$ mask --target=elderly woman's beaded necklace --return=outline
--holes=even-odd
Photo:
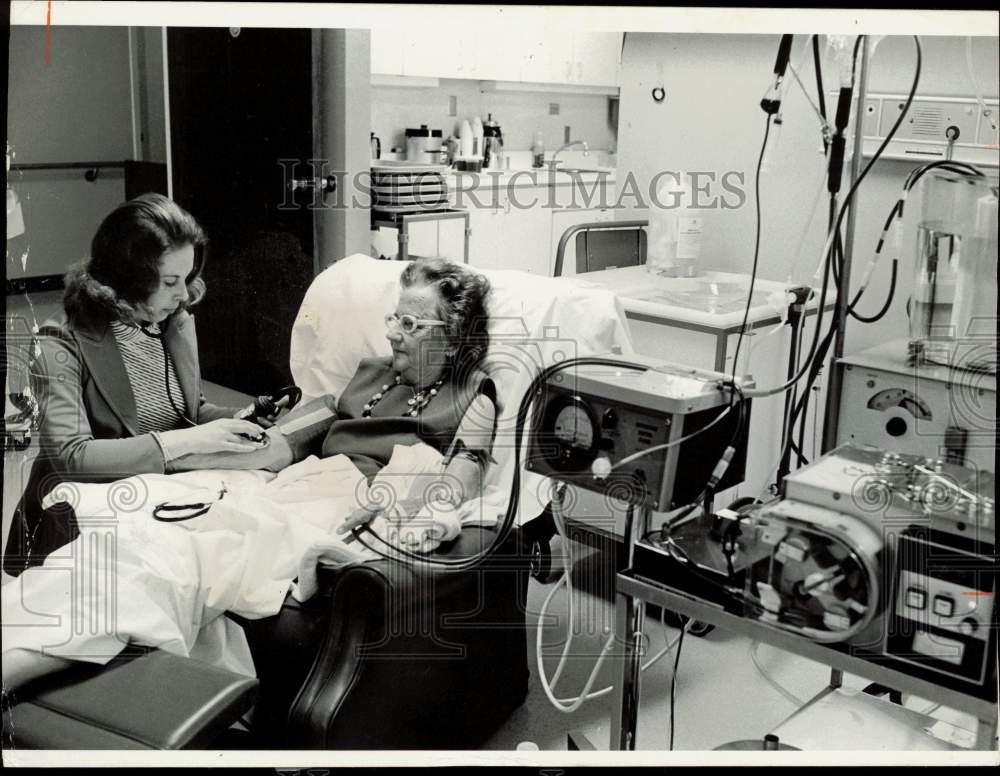
[[[429,388],[414,392],[413,396],[407,401],[408,409],[403,413],[404,417],[417,417],[437,393],[445,380],[442,376]],[[383,384],[380,390],[374,394],[363,407],[362,418],[372,417],[372,410],[382,399],[387,392],[393,387],[400,385],[402,380],[401,375],[397,374],[391,384]]]

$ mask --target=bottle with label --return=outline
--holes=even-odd
[[[484,126],[481,117],[477,115],[473,120],[471,126],[473,138],[473,145],[472,156],[482,157],[484,153],[483,141],[484,137]]]
[[[540,130],[535,132],[534,139],[531,150],[532,152],[532,167],[538,169],[542,168],[544,165],[544,145],[543,134]]]
[[[666,174],[657,185],[656,196],[650,211],[647,256],[647,270],[668,277],[697,277],[700,273],[700,258],[704,219],[700,210],[694,208],[694,192],[688,180]]]

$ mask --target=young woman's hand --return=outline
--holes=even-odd
[[[257,424],[249,421],[227,418],[221,418],[198,426],[161,433],[162,440],[174,457],[193,454],[207,454],[223,452],[252,452],[261,448],[262,444],[252,441],[249,437],[258,437],[265,431]]]

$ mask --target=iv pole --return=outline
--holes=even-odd
[[[848,209],[843,255],[843,266],[840,276],[840,282],[834,314],[837,319],[837,327],[833,343],[828,374],[827,391],[821,452],[825,453],[836,446],[843,377],[842,368],[838,363],[844,352],[845,331],[848,315],[847,308],[850,302],[850,287],[857,207],[856,193]],[[851,161],[851,186],[860,177],[863,143],[862,125],[866,101],[870,43],[868,36],[864,36],[861,43],[861,56],[854,124],[853,147]]]

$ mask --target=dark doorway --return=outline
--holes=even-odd
[[[210,246],[205,274],[209,295],[195,310],[203,378],[254,395],[269,393],[292,381],[288,366],[291,327],[305,292],[314,275],[313,213],[303,205],[290,207],[285,194],[286,174],[278,160],[302,159],[294,174],[305,178],[312,153],[312,31],[305,29],[237,29],[169,28],[167,41],[171,160],[174,199],[196,217],[208,233]]]

